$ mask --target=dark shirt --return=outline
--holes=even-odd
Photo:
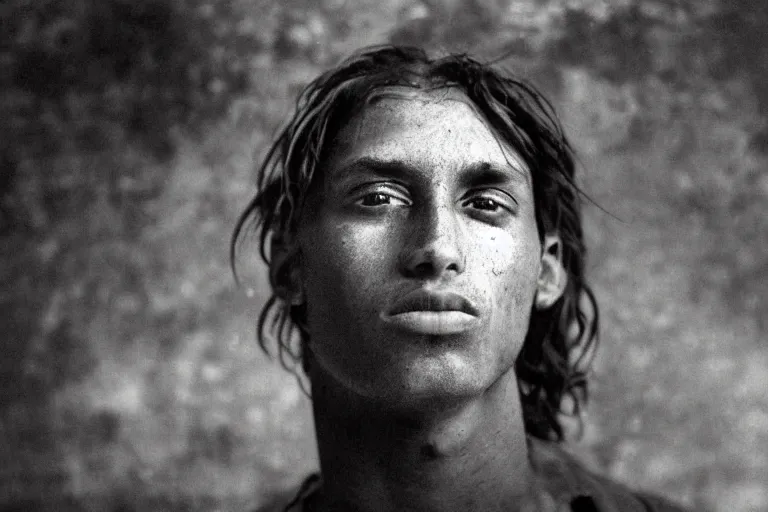
[[[567,504],[572,512],[686,512],[683,508],[660,497],[645,493],[634,491],[623,485],[587,470],[572,456],[563,450],[558,444],[529,437],[529,453],[532,466],[537,478],[558,505]],[[312,512],[312,501],[322,486],[322,478],[316,473],[307,478],[299,490],[287,499],[260,508],[257,512]]]

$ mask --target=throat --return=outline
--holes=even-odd
[[[418,452],[423,462],[448,461],[476,453],[484,447],[489,447],[492,443],[485,439],[483,424],[483,413],[477,404],[468,404],[466,408],[447,417],[426,425],[412,432],[414,435],[412,439],[413,448],[418,447]]]
[[[349,509],[368,512],[405,511],[514,510],[515,500],[526,493],[532,478],[532,473],[516,381],[506,383],[510,388],[500,388],[461,405],[431,416],[413,416],[356,403],[324,395],[328,390],[314,385],[313,402],[325,498],[339,510]]]

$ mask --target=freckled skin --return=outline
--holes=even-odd
[[[555,302],[563,290],[562,267],[551,250],[559,243],[556,234],[547,234],[542,245],[537,232],[530,173],[510,149],[500,143],[464,95],[451,89],[430,93],[398,90],[383,93],[358,113],[333,141],[334,152],[322,163],[323,181],[309,196],[294,243],[299,252],[299,278],[308,313],[309,351],[304,354],[308,366],[323,484],[315,505],[318,512],[464,512],[471,509],[492,512],[524,510],[537,493],[530,462],[514,363],[525,338],[532,306]],[[396,328],[386,317],[396,300],[418,289],[449,291],[464,296],[477,308],[470,327],[444,336]]]
[[[529,173],[512,151],[502,146],[468,101],[459,94],[420,95],[404,98],[386,97],[368,107],[340,132],[332,158],[324,164],[324,189],[312,199],[298,239],[302,250],[302,279],[307,302],[313,360],[321,372],[354,393],[392,409],[415,410],[478,396],[512,368],[526,333],[540,268],[541,246],[537,234],[530,178],[502,189],[515,199],[493,215],[463,201],[470,194],[485,194],[484,186],[469,187],[460,180],[462,169],[481,161],[511,168],[509,173]],[[406,292],[423,286],[451,290],[467,297],[479,308],[481,321],[476,330],[442,338],[397,331],[381,320],[381,313]],[[406,161],[416,171],[392,189],[363,173],[341,183],[337,178],[339,170],[361,157]],[[390,203],[373,207],[359,206],[365,193],[397,193]],[[490,198],[507,201],[507,197],[492,190]],[[426,270],[416,277],[410,270],[421,265]]]

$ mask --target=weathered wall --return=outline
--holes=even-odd
[[[768,123],[768,6],[758,1],[443,0],[423,1],[121,0],[13,0],[0,6],[0,161],[3,355],[0,369],[0,505],[12,509],[90,510],[242,510],[293,484],[316,465],[308,403],[289,375],[258,352],[254,321],[265,292],[263,270],[254,257],[245,288],[236,289],[228,267],[228,237],[237,215],[253,191],[253,167],[303,84],[354,47],[388,40],[470,51],[490,58],[508,52],[505,63],[552,95],[583,162],[585,188],[608,213],[592,206],[585,212],[591,253],[589,269],[602,309],[603,331],[585,437],[574,449],[589,464],[635,486],[664,493],[698,509],[741,511],[768,510],[768,250]]]

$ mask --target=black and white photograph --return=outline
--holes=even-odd
[[[768,512],[768,1],[740,0],[5,0],[0,3],[0,248],[2,356],[0,360],[0,512]]]

